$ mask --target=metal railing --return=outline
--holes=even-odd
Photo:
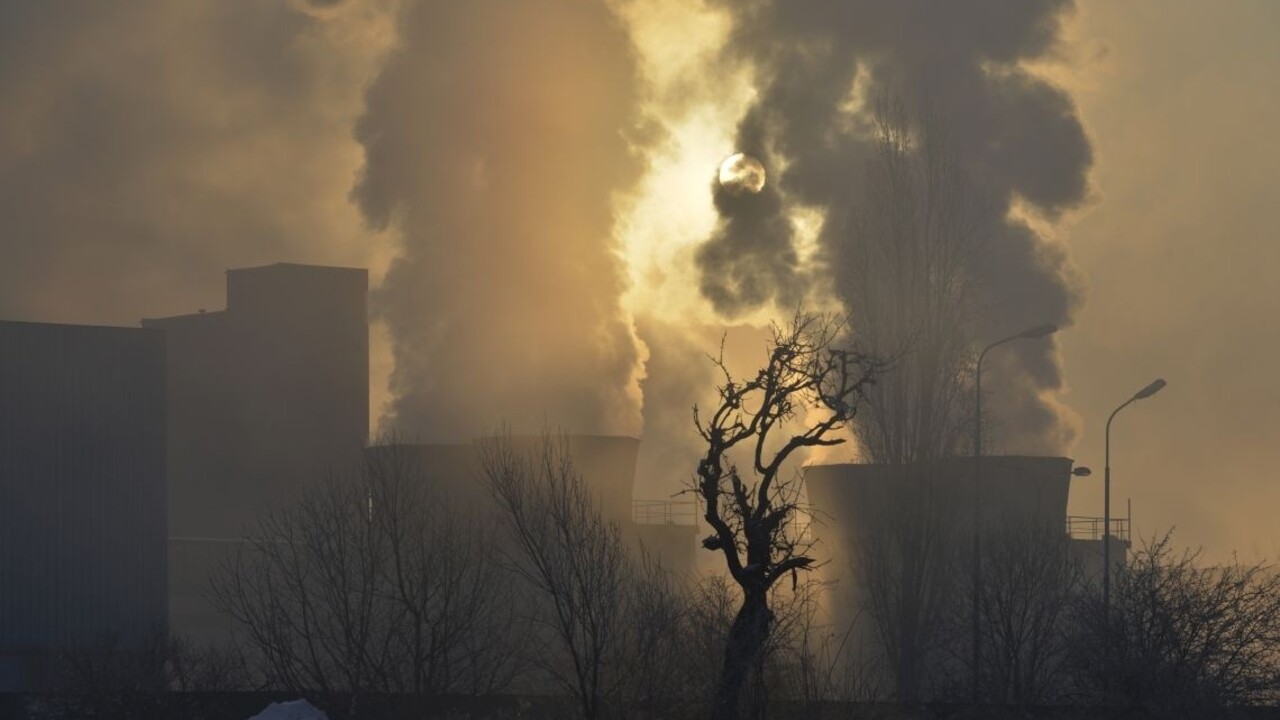
[[[1103,534],[1104,518],[1088,516],[1066,516],[1066,532],[1070,538],[1080,540],[1102,540]],[[1130,518],[1111,518],[1110,536],[1128,544],[1130,538]]]
[[[654,524],[697,525],[696,504],[691,501],[657,500],[634,500],[633,504],[632,521],[638,524]]]

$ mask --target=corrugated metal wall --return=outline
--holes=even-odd
[[[166,618],[166,413],[163,333],[149,330],[0,322],[0,654],[8,668],[31,664],[30,658],[51,654],[59,647],[96,645],[112,638],[126,647],[164,629]],[[28,669],[23,684],[38,683]]]

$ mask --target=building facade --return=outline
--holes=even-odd
[[[564,442],[564,449],[575,470],[594,495],[602,518],[615,524],[631,547],[638,550],[642,546],[649,557],[679,577],[689,577],[693,574],[696,525],[691,504],[665,503],[637,503],[634,499],[635,472],[640,440],[623,436],[570,434],[551,438],[552,443]],[[483,523],[485,515],[496,511],[484,472],[482,459],[484,441],[463,443],[375,445],[365,451],[370,463],[386,462],[397,453],[407,460],[412,473],[455,507],[471,513]],[[506,438],[516,455],[537,460],[543,450],[543,436],[515,435]],[[680,506],[672,513],[672,505]]]
[[[235,552],[262,512],[289,505],[311,483],[329,474],[355,471],[369,433],[368,277],[367,270],[290,264],[228,270],[226,310],[141,321],[144,328],[164,330],[167,346],[169,453],[170,616],[174,629],[201,641],[222,638],[228,626],[213,609],[208,597],[210,575]]]
[[[166,436],[165,349],[163,333],[152,330],[0,321],[0,690],[40,690],[50,686],[59,653],[108,646],[124,649],[140,647],[166,629]]]

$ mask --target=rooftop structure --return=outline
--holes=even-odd
[[[261,512],[288,505],[311,483],[329,474],[356,470],[369,432],[369,374],[366,270],[291,264],[227,270],[227,309],[141,321],[144,327],[164,330],[167,339],[169,472],[170,596],[171,622],[177,630],[201,639],[214,639],[227,629],[206,600],[209,574],[251,529]]]

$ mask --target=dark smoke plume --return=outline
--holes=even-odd
[[[713,236],[698,248],[695,259],[702,273],[700,290],[720,313],[731,316],[740,309],[758,307],[772,302],[783,307],[791,306],[801,298],[803,287],[792,226],[785,214],[785,202],[775,183],[767,182],[759,193],[732,190],[721,186],[717,178],[712,184],[713,201],[720,218]],[[739,129],[739,149],[750,157],[768,159],[768,149],[754,128],[745,125]]]
[[[987,249],[979,265],[970,269],[981,290],[974,344],[1046,322],[1067,326],[1080,299],[1074,269],[1066,255],[1009,213],[1018,201],[1051,220],[1086,200],[1092,152],[1071,99],[1063,91],[1026,71],[1021,64],[1052,53],[1064,15],[1072,8],[1067,0],[987,0],[965,3],[853,0],[759,0],[746,2],[724,0],[720,4],[736,22],[728,52],[756,69],[759,95],[740,124],[742,141],[763,145],[788,163],[778,183],[787,201],[818,207],[828,213],[820,240],[828,258],[837,256],[850,233],[853,212],[871,198],[865,170],[875,139],[863,117],[849,111],[860,99],[899,96],[911,107],[924,108],[945,128],[950,148],[978,193],[974,221]],[[1002,446],[1026,452],[1062,451],[1072,432],[1036,392],[1061,388],[1063,380],[1055,345],[1043,342],[1011,346],[989,366],[994,414],[1004,420]],[[724,258],[729,262],[702,264],[705,282],[734,273],[734,263],[764,264],[747,246],[748,262],[731,253],[704,253],[703,258]],[[713,293],[708,297],[730,311],[746,311],[774,298],[742,294],[736,306]],[[830,264],[838,294],[847,299],[839,263]],[[722,225],[733,226],[738,217],[722,208]],[[784,219],[777,213],[763,223],[769,227]],[[778,260],[785,268],[792,256],[783,251]]]
[[[390,330],[396,362],[388,422],[399,431],[433,440],[472,436],[505,419],[524,431],[547,423],[577,432],[639,433],[639,347],[620,300],[626,281],[613,239],[617,195],[633,185],[642,168],[628,139],[639,116],[636,71],[629,38],[605,4],[591,0],[443,0],[413,3],[402,20],[401,46],[370,90],[358,131],[368,162],[355,194],[371,225],[396,228],[401,237],[401,248],[374,303]]]

